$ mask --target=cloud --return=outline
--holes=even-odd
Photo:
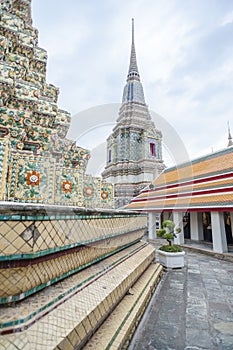
[[[233,11],[232,11],[228,13],[220,20],[220,26],[225,26],[229,24],[233,23]]]
[[[61,107],[67,109],[75,116],[78,112],[89,109],[94,106],[113,103],[120,103],[127,74],[129,61],[131,38],[131,18],[135,17],[135,36],[138,64],[147,102],[150,108],[166,119],[183,141],[189,154],[193,157],[214,147],[214,150],[227,144],[227,119],[233,129],[233,103],[232,99],[233,81],[233,54],[232,39],[233,5],[232,1],[204,0],[166,0],[162,1],[144,0],[115,1],[107,0],[86,2],[79,0],[57,0],[55,7],[53,1],[33,0],[33,16],[35,24],[39,30],[41,46],[47,49],[49,58],[48,81],[60,87],[59,103]],[[95,127],[97,118],[101,115],[97,113],[95,118],[86,114],[90,129]],[[72,120],[71,131],[82,129],[81,122],[75,126]],[[102,129],[98,133],[98,142],[107,135]],[[118,111],[113,115],[106,113],[106,118],[116,118]]]

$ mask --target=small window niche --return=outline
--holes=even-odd
[[[150,143],[150,155],[154,157],[156,156],[156,152],[155,143]]]
[[[112,159],[112,152],[110,149],[108,152],[108,163],[111,163]]]

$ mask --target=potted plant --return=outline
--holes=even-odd
[[[166,267],[175,268],[179,268],[184,267],[184,257],[185,253],[180,246],[172,244],[173,239],[182,231],[179,227],[175,229],[175,223],[171,220],[165,220],[162,224],[162,229],[157,230],[157,236],[163,238],[167,240],[168,244],[166,245],[161,246],[157,251],[159,259],[160,264]]]

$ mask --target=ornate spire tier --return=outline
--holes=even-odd
[[[132,19],[132,38],[131,49],[130,62],[129,69],[127,77],[127,83],[124,89],[122,101],[122,103],[134,102],[138,103],[145,104],[144,94],[142,85],[140,81],[140,77],[137,64],[135,45],[134,36],[134,19]]]
[[[31,10],[31,0],[1,0],[1,7],[3,10],[7,10],[10,13],[14,15],[15,15],[23,20],[25,24],[32,25]]]
[[[137,65],[136,54],[134,38],[134,19],[132,19],[132,40],[131,49],[130,64],[127,78],[127,82],[129,80],[133,80],[138,79],[140,82],[140,77]]]

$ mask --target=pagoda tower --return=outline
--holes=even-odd
[[[124,87],[122,103],[116,125],[107,140],[107,160],[105,169],[102,174],[103,178],[111,182],[115,185],[115,206],[120,207],[129,203],[131,199],[139,194],[141,190],[152,182],[161,172],[164,168],[162,157],[162,133],[157,130],[149,112],[148,107],[145,102],[143,87],[141,82],[137,64],[134,37],[134,21],[132,18],[132,38],[130,62],[126,85]]]

